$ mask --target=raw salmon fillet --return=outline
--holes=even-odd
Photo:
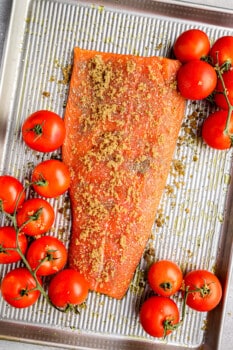
[[[159,202],[164,189],[184,112],[185,102],[176,89],[176,74],[180,65],[179,61],[158,57],[141,57],[85,50],[75,47],[73,67],[65,115],[66,137],[62,152],[64,162],[68,165],[72,177],[70,191],[72,214],[72,230],[69,251],[69,265],[83,274],[90,284],[90,289],[120,299],[125,295],[150,235]]]

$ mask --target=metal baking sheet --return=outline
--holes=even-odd
[[[207,148],[200,138],[200,126],[212,107],[203,101],[196,103],[189,101],[186,110],[173,161],[150,241],[126,296],[119,301],[91,292],[85,306],[79,314],[63,314],[45,304],[42,298],[33,306],[27,309],[13,309],[0,298],[0,338],[24,341],[55,346],[65,349],[186,349],[221,349],[221,342],[227,310],[226,306],[233,266],[231,253],[233,233],[231,229],[233,223],[232,190],[232,149],[222,152]],[[193,6],[184,2],[180,6],[177,1],[133,0],[112,0],[99,2],[71,0],[14,0],[9,32],[1,74],[0,97],[0,143],[1,153],[0,174],[10,174],[16,176],[21,180],[30,175],[33,166],[49,156],[32,152],[26,148],[21,139],[20,127],[24,119],[31,113],[40,109],[50,109],[63,116],[69,85],[64,73],[72,64],[73,46],[79,46],[86,49],[142,55],[170,56],[175,38],[183,31],[193,27],[203,29],[209,36],[212,41],[223,35],[233,35],[233,11],[205,6]],[[144,278],[148,252],[152,252],[157,259],[166,258],[178,261],[184,272],[194,268],[205,268],[216,272],[221,279],[224,289],[224,298],[220,305],[209,314],[195,312],[188,308],[184,325],[165,340],[149,337],[140,326],[138,312],[140,305],[150,292]],[[67,199],[67,195],[51,201],[57,211],[56,222],[50,234],[58,236],[68,246],[70,231],[69,208],[63,209]],[[0,269],[1,278],[11,267],[2,265]],[[174,298],[181,308],[181,301],[179,296]]]

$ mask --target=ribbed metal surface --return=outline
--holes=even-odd
[[[90,5],[76,1],[31,0],[27,15],[24,38],[21,49],[21,61],[16,83],[17,87],[12,110],[7,125],[6,141],[1,164],[1,173],[8,173],[23,179],[25,175],[30,176],[30,172],[34,164],[49,156],[42,156],[28,150],[21,140],[20,127],[24,119],[31,113],[39,109],[50,109],[63,116],[69,85],[63,84],[62,68],[72,63],[73,46],[85,48],[127,54],[169,56],[175,39],[181,32],[194,26],[205,30],[212,40],[230,32],[225,29],[183,21],[131,11],[120,10],[112,7],[109,0],[109,8],[98,5]],[[156,259],[168,258],[178,262],[184,271],[194,268],[214,269],[220,244],[224,238],[222,225],[225,214],[226,199],[231,171],[232,151],[223,152],[215,151],[205,146],[199,136],[200,126],[210,107],[202,102],[195,104],[189,102],[174,157],[179,169],[172,167],[167,182],[172,191],[165,191],[160,205],[161,225],[154,225],[150,246],[154,246]],[[138,317],[138,311],[141,303],[150,292],[148,286],[144,288],[138,285],[146,263],[143,258],[128,293],[121,302],[93,293],[88,296],[86,308],[81,310],[80,315],[60,313],[46,305],[42,297],[35,306],[24,310],[14,309],[0,299],[1,319],[54,328],[57,333],[63,329],[90,334],[104,334],[114,338],[118,337],[133,338],[143,340],[150,339],[141,328]],[[167,345],[197,347],[202,344],[206,315],[188,309],[184,326],[168,338]],[[70,227],[70,221],[58,212],[54,229],[49,233],[60,236],[68,246]],[[50,201],[58,209],[62,207],[65,198]],[[1,276],[11,267],[1,266]],[[154,338],[153,343],[165,344],[159,340]],[[178,304],[181,309],[181,302],[178,298]]]

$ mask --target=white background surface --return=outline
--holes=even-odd
[[[233,350],[233,338],[232,334],[233,324],[233,283],[231,283],[231,288],[228,303],[227,318],[224,327],[225,331],[224,332],[226,339],[224,339],[224,344],[221,350]],[[3,53],[3,47],[9,20],[11,5],[13,0],[0,0],[0,61]],[[59,348],[52,347],[48,347],[23,343],[18,343],[2,340],[0,340],[0,350],[54,350]],[[233,0],[191,0],[181,1],[177,0],[176,3],[188,3],[198,5],[206,5],[224,8],[225,9],[233,9]],[[164,0],[164,2],[170,2],[168,1]],[[207,350],[212,350],[211,348]]]

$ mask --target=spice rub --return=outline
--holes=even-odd
[[[176,74],[180,65],[179,61],[158,57],[141,57],[98,52],[74,48],[74,62],[65,116],[66,136],[62,152],[64,161],[69,167],[71,174],[70,194],[72,210],[72,231],[69,252],[69,265],[82,273],[89,282],[92,290],[120,299],[124,296],[147,243],[161,196],[164,189],[184,111],[185,102],[176,89]]]

